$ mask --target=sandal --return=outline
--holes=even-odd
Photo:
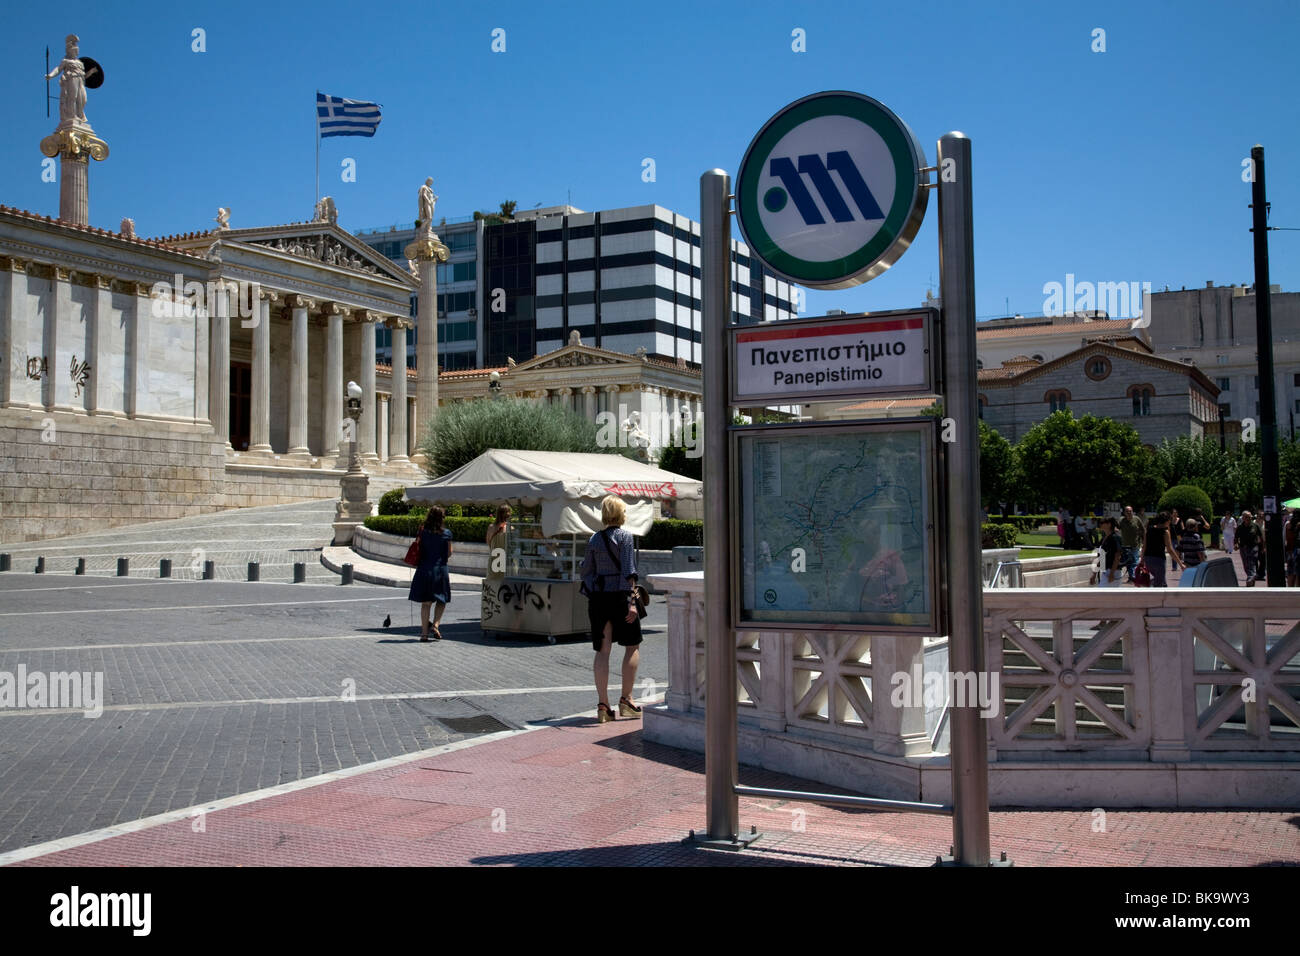
[[[431,642],[427,633],[424,633],[420,638],[420,642],[425,643]]]
[[[613,721],[617,718],[608,704],[602,702],[598,704],[597,715],[598,724]]]
[[[619,703],[619,716],[624,717],[636,717],[640,716],[642,712],[642,708],[637,706],[627,697],[621,697]]]
[[[442,641],[442,636],[439,628],[437,625],[433,625],[432,629],[433,637],[433,641]]]

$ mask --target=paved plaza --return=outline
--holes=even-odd
[[[479,631],[477,593],[456,591],[444,618],[442,643],[419,644],[418,607],[407,601],[403,590],[358,584],[346,588],[318,562],[333,506],[328,503],[262,508],[91,534],[76,542],[0,548],[14,554],[14,570],[0,576],[0,671],[102,671],[104,715],[90,720],[79,711],[0,709],[0,852],[62,837],[594,708],[589,642],[485,639]],[[260,554],[268,557],[260,584],[231,580],[158,580],[156,564],[127,578],[112,577],[119,554],[187,556],[194,545],[222,555]],[[665,604],[657,597],[652,602],[637,693],[665,687]],[[308,584],[291,584],[290,555],[310,555]],[[35,575],[27,565],[37,552],[49,555],[45,575]],[[76,555],[87,555],[89,574],[83,578],[70,574]]]

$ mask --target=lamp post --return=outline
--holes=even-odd
[[[342,423],[344,438],[349,444],[348,456],[349,462],[348,469],[341,479],[341,496],[336,505],[336,518],[334,522],[334,544],[340,546],[350,544],[356,529],[371,512],[371,504],[368,498],[368,477],[362,469],[358,452],[357,428],[362,412],[362,388],[351,380],[347,385],[345,403],[345,418]]]
[[[489,375],[489,382],[488,384],[490,396],[492,400],[498,400],[501,396],[501,390],[500,373],[494,370]]]

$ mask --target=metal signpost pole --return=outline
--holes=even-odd
[[[947,580],[949,667],[952,672],[980,675],[984,668],[980,524],[979,459],[971,167],[971,142],[964,134],[953,131],[938,140],[940,257],[944,370],[944,415],[951,420],[953,440],[945,445],[944,460],[947,513]],[[964,701],[965,706],[952,706],[950,759],[952,769],[954,864],[986,867],[990,861],[987,737],[977,701]]]
[[[718,168],[704,173],[700,179],[703,355],[703,457],[706,683],[705,730],[707,836],[710,841],[735,842],[739,832],[738,810],[737,703],[736,646],[730,620],[731,588],[729,565],[731,521],[729,492],[728,427],[730,423],[726,325],[731,321],[730,298],[730,176]]]
[[[1268,253],[1264,150],[1261,144],[1251,149],[1252,171],[1252,223],[1255,275],[1255,296],[1260,407],[1260,426],[1262,478],[1265,518],[1265,544],[1267,584],[1270,588],[1285,586],[1278,449]]]

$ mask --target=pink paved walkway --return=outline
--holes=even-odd
[[[950,819],[916,814],[883,814],[741,799],[741,826],[756,825],[765,836],[746,853],[697,850],[680,844],[689,829],[703,830],[703,756],[644,742],[636,720],[599,725],[589,718],[573,721],[210,813],[198,834],[187,819],[33,859],[23,865],[155,866],[520,865],[727,865],[856,864],[927,866],[950,846]],[[1300,865],[1300,812],[1109,811],[1104,833],[1094,832],[1090,810],[994,812],[991,846],[994,856],[1005,850],[1017,866]],[[742,767],[742,783],[794,789],[829,789],[773,773]]]

